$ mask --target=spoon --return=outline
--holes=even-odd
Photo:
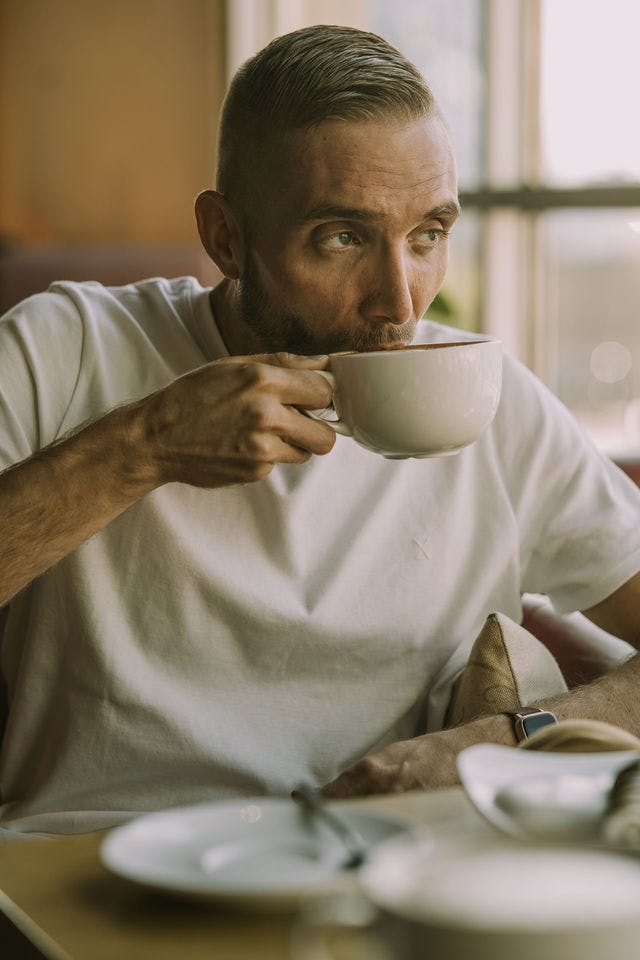
[[[293,799],[303,807],[310,817],[320,820],[337,835],[347,850],[347,857],[341,866],[345,869],[352,869],[361,866],[366,859],[367,851],[365,842],[359,833],[329,807],[317,790],[306,783],[301,783],[292,793]]]

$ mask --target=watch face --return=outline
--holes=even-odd
[[[545,711],[546,712],[535,713],[522,717],[522,724],[526,737],[530,737],[538,731],[548,725],[556,723],[556,719],[552,713]]]

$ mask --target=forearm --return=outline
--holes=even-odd
[[[591,719],[606,722],[623,728],[636,736],[640,736],[640,698],[638,694],[640,687],[640,656],[636,654],[609,673],[586,685],[574,688],[562,697],[550,699],[539,704],[554,712],[558,719]]]
[[[312,454],[328,453],[336,439],[331,428],[306,417],[294,409],[297,404],[314,410],[330,403],[331,392],[326,380],[313,371],[325,368],[329,358],[278,355],[218,361],[199,367],[138,402],[120,408],[0,475],[0,607],[31,581],[156,487],[172,481],[210,488],[263,479],[277,462],[305,463]]]
[[[640,737],[640,656],[635,655],[605,675],[587,684],[574,688],[562,696],[536,702],[535,706],[540,706],[553,712],[559,720],[576,719],[596,720],[618,726],[635,735]],[[503,715],[484,717],[440,734],[449,744],[454,755],[473,743],[488,742],[507,744],[515,744],[512,719]]]
[[[587,684],[574,688],[562,696],[540,701],[535,704],[553,712],[559,721],[573,719],[586,719],[599,721],[617,726],[640,737],[640,657],[636,654],[607,674]],[[488,742],[510,745],[516,745],[512,718],[497,714],[477,720],[437,735],[453,759],[462,750],[475,743]],[[448,768],[452,777],[456,778],[455,767],[449,764]]]
[[[514,724],[510,717],[500,714],[481,718],[451,729],[428,734],[393,744],[376,754],[362,759],[325,788],[325,795],[336,798],[450,786],[458,782],[456,758],[461,751],[473,744],[487,742],[515,746]],[[560,719],[593,719],[619,726],[640,737],[640,656],[636,655],[609,674],[585,686],[575,688],[565,695],[536,704],[552,711]]]
[[[139,454],[144,448],[144,422],[136,404],[118,409],[0,474],[0,607],[36,577],[68,554],[156,486],[158,482],[150,460]]]
[[[631,658],[616,667],[608,673],[589,683],[574,688],[561,696],[536,702],[535,706],[541,706],[553,712],[559,720],[568,719],[593,719],[622,727],[640,737],[640,656],[634,654]],[[473,742],[481,742],[486,739],[492,742],[511,742],[506,735],[502,716],[498,715],[469,723],[454,729],[452,733],[462,739],[468,737]]]

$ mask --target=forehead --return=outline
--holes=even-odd
[[[454,201],[457,193],[455,163],[448,134],[439,118],[421,118],[414,121],[328,121],[308,130],[294,132],[287,137],[272,184],[275,209],[285,220],[304,219],[306,215],[325,206],[374,209],[383,214],[415,207],[426,210]]]

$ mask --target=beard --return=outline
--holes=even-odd
[[[417,321],[406,322],[400,326],[391,323],[375,322],[362,329],[356,329],[321,332],[321,322],[311,325],[299,314],[288,312],[277,307],[271,301],[260,280],[256,264],[251,251],[247,252],[245,268],[240,287],[240,312],[243,320],[259,340],[264,350],[270,352],[285,352],[309,356],[346,351],[365,352],[402,346],[412,342],[417,326]]]

